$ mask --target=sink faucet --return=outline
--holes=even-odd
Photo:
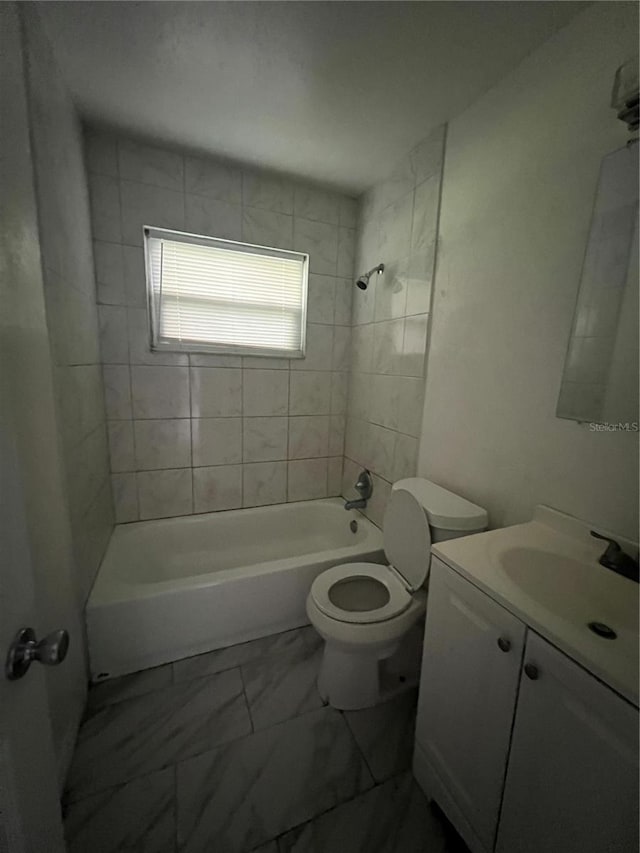
[[[356,491],[362,496],[358,499],[352,500],[345,501],[345,510],[356,509],[362,509],[366,507],[368,499],[371,497],[373,490],[373,485],[371,476],[369,471],[365,469],[360,472],[355,487]]]
[[[592,530],[590,536],[607,542],[608,546],[598,561],[602,566],[638,583],[639,581],[639,568],[638,561],[624,552],[618,542],[608,537],[602,535]]]

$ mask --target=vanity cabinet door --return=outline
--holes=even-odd
[[[461,576],[434,557],[431,570],[416,730],[416,776],[420,749],[426,759],[430,776],[437,778],[439,786],[426,792],[437,800],[472,849],[493,850],[503,787],[525,635],[524,624]]]
[[[540,853],[545,850],[566,853],[630,853],[638,850],[638,710],[617,695],[548,643],[530,631],[527,644],[496,850],[500,853]]]

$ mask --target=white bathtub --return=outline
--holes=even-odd
[[[329,566],[355,561],[382,562],[382,532],[356,511],[345,511],[342,500],[335,498],[118,525],[114,531],[88,602],[86,613],[92,680],[102,680],[307,624],[305,597],[315,577]],[[351,532],[350,521],[357,521],[357,532]]]

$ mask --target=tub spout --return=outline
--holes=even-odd
[[[345,510],[358,509],[365,508],[367,504],[367,500],[363,498],[359,499],[345,501],[345,505],[344,506]]]
[[[356,491],[360,494],[361,498],[353,500],[347,500],[345,503],[345,510],[356,509],[362,509],[366,507],[368,499],[371,497],[373,490],[373,482],[369,471],[365,469],[361,471],[355,486]]]

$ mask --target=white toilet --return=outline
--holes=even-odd
[[[424,586],[429,572],[431,543],[479,532],[487,528],[487,514],[485,510],[421,477],[397,481],[393,487],[383,521],[384,549],[389,566],[370,563],[351,563],[335,566],[321,573],[313,583],[306,602],[308,618],[325,641],[324,651],[318,685],[322,698],[337,709],[352,710],[373,706],[411,684],[411,678],[402,683],[385,671],[385,665],[398,650],[403,640],[425,613],[427,595]]]

